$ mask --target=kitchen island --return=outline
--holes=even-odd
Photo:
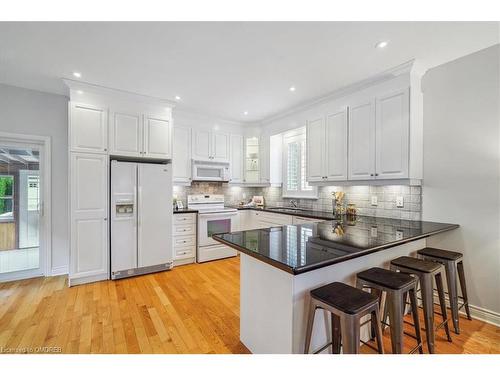
[[[354,220],[336,220],[300,225],[292,225],[215,235],[214,239],[241,252],[240,271],[240,339],[252,353],[303,353],[310,289],[336,281],[354,285],[356,273],[374,266],[388,267],[390,260],[399,256],[412,254],[426,245],[426,237],[458,228],[456,224],[401,220],[360,216]],[[313,351],[330,341],[330,327],[329,314],[317,311],[311,346]]]

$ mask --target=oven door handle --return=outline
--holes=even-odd
[[[221,217],[228,216],[233,216],[238,214],[238,212],[237,211],[233,212],[229,211],[230,212],[218,213],[208,213],[200,214],[198,215],[202,218],[206,217],[223,216]]]

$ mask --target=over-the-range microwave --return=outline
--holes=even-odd
[[[209,181],[224,182],[228,182],[230,178],[229,163],[210,162],[193,160],[192,163],[192,177],[193,181]]]

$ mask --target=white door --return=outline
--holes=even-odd
[[[261,184],[270,184],[270,136],[261,136],[259,142],[260,173],[259,174]]]
[[[144,139],[143,156],[152,158],[163,159],[169,159],[172,157],[171,136],[171,122],[167,119],[163,119],[158,117],[144,116]]]
[[[70,216],[71,226],[70,233],[71,237],[70,262],[70,281],[78,278],[90,277],[94,279],[107,279],[109,271],[108,264],[108,223],[107,219],[108,209],[108,157],[104,155],[71,153],[71,173],[70,200],[71,208]]]
[[[137,114],[132,114],[117,112],[111,112],[110,117],[111,118],[110,125],[110,153],[114,155],[128,156],[132,156],[136,157],[141,156],[142,148],[142,130],[141,115]]]
[[[40,178],[38,170],[19,170],[19,249],[39,247],[39,226],[40,204]]]
[[[146,267],[171,262],[173,257],[172,220],[172,166],[169,164],[144,164],[138,163],[138,267]]]
[[[108,132],[107,123],[107,109],[94,106],[75,103],[71,102],[70,107],[70,151],[103,153],[107,152],[108,142],[107,136]]]
[[[193,159],[207,161],[211,160],[211,145],[212,141],[210,132],[205,130],[193,130],[192,141],[192,155]]]
[[[322,181],[326,177],[325,168],[325,122],[323,116],[307,121],[306,128],[307,132],[306,136],[307,146],[307,181],[311,182],[316,181]]]
[[[230,152],[231,156],[230,161],[230,168],[231,173],[230,182],[233,183],[239,183],[243,182],[243,136],[238,134],[231,134],[230,139]]]
[[[342,109],[342,110],[330,112],[326,115],[326,133],[325,162],[326,160],[325,172],[326,180],[332,181],[343,180],[347,180],[348,176],[348,132],[347,109]],[[314,143],[311,147],[317,147]]]
[[[230,158],[230,148],[229,146],[230,142],[230,138],[229,134],[216,132],[212,134],[212,150],[211,154],[212,158],[212,161],[221,162],[229,162]]]
[[[374,178],[375,170],[375,108],[373,99],[369,99],[353,105],[349,107],[349,180],[368,180]]]
[[[111,203],[111,272],[123,271],[137,268],[137,163],[121,162],[114,160],[111,163],[111,195],[110,197]]]
[[[174,183],[189,183],[192,179],[191,156],[191,129],[189,128],[174,126],[173,131],[173,155],[172,159],[173,167],[173,179]]]
[[[404,89],[385,95],[376,97],[376,179],[384,179],[408,178],[409,162],[409,89]]]

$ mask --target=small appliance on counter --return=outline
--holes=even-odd
[[[253,196],[252,201],[253,203],[254,201],[255,206],[259,207],[263,207],[264,205],[264,197],[262,196]]]

